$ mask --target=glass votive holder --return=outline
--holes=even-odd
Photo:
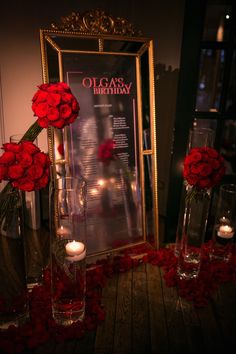
[[[215,259],[227,262],[231,258],[232,250],[232,245],[234,241],[234,238],[236,226],[236,185],[232,184],[225,184],[220,187],[219,193],[219,197],[216,212],[210,251],[210,259],[213,260]]]

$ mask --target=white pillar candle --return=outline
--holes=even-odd
[[[86,249],[84,243],[78,241],[72,240],[74,241],[69,242],[65,245],[65,249],[67,254],[69,257],[66,257],[67,260],[72,261],[74,261],[72,262],[82,260],[85,258],[86,254]]]
[[[234,234],[233,228],[231,226],[227,225],[221,225],[218,230],[217,233],[218,236],[224,238],[232,238]]]

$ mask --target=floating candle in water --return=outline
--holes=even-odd
[[[83,259],[85,258],[86,254],[86,249],[84,243],[77,241],[73,240],[73,241],[67,243],[65,247],[67,255],[68,255],[67,260],[75,262],[74,261],[84,260]]]
[[[232,238],[234,234],[233,228],[231,226],[227,225],[221,225],[218,230],[217,233],[218,236],[224,238]]]

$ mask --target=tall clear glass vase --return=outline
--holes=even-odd
[[[186,217],[187,210],[192,210],[191,206],[190,209],[186,205],[186,196],[191,193],[191,187],[185,181],[183,184],[180,203],[178,222],[176,233],[175,248],[175,255],[178,257],[183,246],[183,240],[185,239]],[[213,130],[206,128],[195,128],[190,130],[187,148],[186,156],[192,148],[199,147],[213,147],[213,134],[214,134]]]
[[[190,185],[186,184],[185,189],[183,209],[183,218],[178,228],[181,233],[182,237],[179,251],[177,273],[181,279],[189,279],[196,278],[198,275],[200,270],[202,245],[204,241],[208,217],[211,194],[211,189],[205,189],[197,191]]]
[[[86,208],[86,185],[85,180],[81,177],[66,177],[61,175],[57,178],[51,179],[50,192],[50,211],[51,225],[50,229],[51,237],[51,283],[52,311],[53,317],[56,323],[66,326],[78,321],[83,320],[85,313],[86,264],[86,220],[85,216]]]
[[[23,220],[22,193],[17,190],[9,189],[1,198],[2,213],[0,216],[0,296],[0,329],[7,329],[11,324],[17,327],[25,323],[29,318],[29,309],[27,287],[25,264],[23,228],[24,224]]]

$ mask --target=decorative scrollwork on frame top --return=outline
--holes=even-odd
[[[52,23],[51,26],[54,30],[62,30],[68,32],[74,32],[94,34],[110,35],[131,36],[140,36],[142,35],[141,31],[136,31],[131,23],[129,23],[126,19],[118,17],[115,18],[107,14],[102,10],[97,9],[88,11],[83,14],[73,12],[69,15],[61,18],[61,23]]]

